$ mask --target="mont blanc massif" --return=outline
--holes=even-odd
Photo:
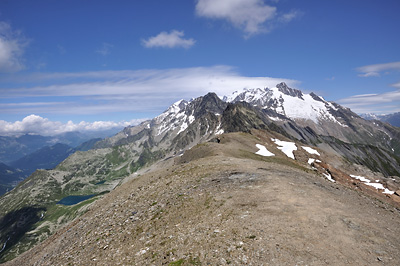
[[[188,101],[182,100],[173,104],[162,114],[137,126],[127,127],[113,136],[93,142],[89,150],[77,150],[52,169],[36,171],[0,198],[0,261],[8,265],[316,265],[400,265],[400,128],[378,120],[365,120],[350,110],[313,93],[307,94],[281,83],[272,88],[247,89],[222,98],[212,93]]]

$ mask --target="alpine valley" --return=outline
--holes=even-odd
[[[281,83],[272,88],[247,89],[222,98],[212,93],[188,101],[182,100],[173,104],[162,114],[137,126],[127,127],[115,135],[90,144],[91,149],[76,151],[51,170],[38,170],[0,198],[0,261],[8,265],[295,265],[400,265],[400,132],[400,128],[378,120],[365,120],[350,110],[313,93],[307,94]],[[5,169],[11,176],[13,169]]]

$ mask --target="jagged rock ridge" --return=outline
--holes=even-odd
[[[290,140],[317,147],[333,154],[334,158],[345,158],[347,161],[336,159],[335,164],[341,165],[354,163],[366,166],[387,178],[393,175],[400,175],[400,158],[399,129],[386,124],[365,121],[349,110],[334,103],[327,102],[313,93],[309,94],[290,88],[281,82],[276,88],[247,90],[229,97],[219,98],[213,92],[190,101],[178,101],[159,116],[134,127],[128,127],[114,136],[95,143],[95,149],[84,152],[76,152],[53,170],[36,172],[11,192],[0,199],[0,203],[11,202],[7,205],[1,204],[0,215],[30,206],[37,206],[35,210],[43,219],[33,226],[35,230],[25,233],[20,240],[13,239],[14,246],[8,246],[1,255],[5,260],[13,257],[54,232],[61,226],[87,210],[88,204],[131,179],[135,179],[140,174],[145,173],[147,167],[157,162],[158,168],[177,158],[188,158],[184,153],[199,144],[207,142],[224,133],[244,132],[252,134],[254,128],[274,135],[273,138]],[[54,204],[62,198],[71,195],[90,195],[98,195],[91,200],[72,208]],[[0,233],[0,243],[4,243],[10,237],[7,230]],[[279,163],[287,163],[287,157],[280,157]],[[22,217],[28,217],[33,212],[30,208]],[[325,166],[321,171],[334,171]],[[243,150],[246,156],[251,156],[247,151]],[[22,218],[13,221],[19,224]],[[203,151],[212,155],[212,151]],[[307,159],[303,164],[307,165]]]

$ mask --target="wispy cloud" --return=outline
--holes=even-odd
[[[168,48],[183,48],[187,49],[191,47],[195,44],[196,41],[192,38],[188,39],[184,39],[184,32],[182,31],[173,30],[170,32],[162,32],[155,36],[145,39],[142,40],[142,44],[147,48],[161,47]]]
[[[102,45],[100,49],[96,50],[96,53],[98,53],[104,56],[109,55],[111,51],[111,48],[115,47],[111,44],[107,43],[102,43]]]
[[[0,135],[16,135],[21,134],[34,133],[47,136],[51,136],[68,132],[79,131],[93,131],[106,130],[116,128],[120,128],[125,127],[131,125],[136,125],[145,120],[143,119],[136,119],[129,121],[118,122],[108,121],[102,121],[88,122],[82,121],[79,123],[73,123],[71,120],[66,123],[62,123],[58,121],[51,121],[48,119],[40,116],[34,115],[29,115],[22,119],[21,121],[9,122],[0,119]]]
[[[398,88],[400,89],[400,81],[398,82],[390,85],[393,87]]]
[[[387,92],[378,94],[370,95],[358,95],[341,100],[341,102],[354,110],[359,113],[375,113],[379,114],[399,112],[400,110],[400,81],[390,85],[392,87],[396,88],[397,90]],[[372,77],[389,76],[394,73],[396,76],[400,71],[400,60],[395,62],[369,65],[359,67],[356,69],[360,74],[357,76],[364,77]]]
[[[361,73],[358,75],[361,77],[365,77],[380,76],[382,72],[399,71],[400,71],[400,60],[399,62],[395,62],[379,64],[368,65],[360,67],[359,66],[356,70]]]
[[[288,23],[297,18],[303,15],[304,13],[301,11],[297,10],[293,10],[288,13],[286,13],[280,16],[278,20],[282,23]]]
[[[353,111],[357,113],[369,113],[384,114],[398,112],[400,111],[400,90],[394,90],[396,91],[391,91],[383,93],[357,95],[342,99],[338,100],[337,102],[342,105],[348,107]]]
[[[61,73],[40,73],[22,77],[17,75],[15,79],[23,80],[25,85],[17,88],[0,88],[0,98],[2,102],[0,106],[0,113],[15,114],[44,114],[48,113],[67,114],[105,114],[121,112],[152,113],[159,114],[175,101],[181,99],[189,99],[203,95],[209,92],[214,92],[220,95],[226,95],[236,90],[240,90],[244,88],[255,88],[272,87],[283,81],[290,86],[297,86],[299,81],[281,78],[259,77],[250,77],[241,75],[231,66],[213,66],[211,67],[203,67],[168,69],[162,70],[154,69],[130,71],[104,71]],[[21,98],[25,99],[26,104],[19,103]],[[41,86],[37,84],[52,84],[47,86]],[[31,103],[44,103],[35,105]]]
[[[0,22],[0,72],[14,72],[22,70],[25,67],[23,63],[23,55],[26,47],[28,43],[28,40],[22,36],[20,32],[14,31],[8,23],[4,22]]]
[[[199,16],[214,19],[220,19],[228,21],[235,27],[243,31],[246,38],[250,37],[253,35],[261,33],[269,33],[278,23],[287,23],[300,16],[302,12],[294,10],[288,13],[279,15],[276,7],[265,4],[263,0],[198,0],[196,6],[196,14]]]

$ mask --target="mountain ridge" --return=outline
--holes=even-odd
[[[72,220],[88,210],[92,202],[99,198],[107,198],[107,193],[136,179],[141,175],[169,167],[174,162],[187,163],[199,159],[192,149],[207,157],[218,156],[227,156],[218,159],[229,161],[233,154],[250,160],[259,159],[254,150],[257,143],[272,150],[276,157],[265,160],[305,171],[316,171],[317,175],[325,180],[331,179],[353,190],[359,190],[392,206],[397,206],[398,195],[394,193],[399,189],[397,176],[400,176],[400,130],[387,124],[366,121],[350,111],[334,103],[329,103],[314,94],[304,94],[279,83],[274,90],[248,90],[236,100],[224,101],[213,92],[189,101],[182,100],[175,103],[160,115],[137,126],[125,128],[114,136],[95,143],[93,149],[83,152],[74,153],[52,170],[36,172],[12,191],[0,198],[0,203],[14,199],[11,205],[0,204],[0,215],[5,215],[10,211],[29,206],[39,206],[37,215],[43,215],[43,219],[33,225],[35,229],[24,233],[22,240],[13,240],[14,246],[8,246],[0,256],[9,259],[44,239]],[[294,101],[299,104],[315,104],[316,117],[320,115],[321,120],[286,117],[286,111],[290,113],[288,102]],[[293,143],[298,151],[303,146],[325,152],[322,158],[310,156],[306,152],[293,151],[293,159],[282,153],[285,147],[277,147],[278,143]],[[97,196],[72,208],[54,204],[63,198],[70,195],[93,195]],[[374,186],[390,190],[391,195],[385,195],[383,190],[355,180],[349,174],[356,176],[366,176],[381,181]],[[223,140],[232,134],[241,134],[247,134],[239,139],[252,145],[243,146],[234,138],[229,143]],[[224,149],[203,149],[200,147],[211,147],[218,139],[227,144]],[[0,243],[4,243],[10,235],[5,231],[0,233]],[[260,97],[252,92],[261,93],[266,97]],[[18,224],[24,216],[13,221]],[[31,216],[29,211],[24,217]],[[241,98],[250,100],[241,102]],[[242,147],[239,151],[235,146]]]
[[[360,116],[367,120],[378,120],[384,122],[386,122],[394,126],[399,127],[400,127],[400,112],[397,112],[395,113],[383,115],[378,115],[371,113],[361,114]]]
[[[329,181],[311,167],[328,167],[326,163],[317,163],[313,166],[304,163],[311,157],[318,159],[326,158],[334,163],[334,156],[326,156],[325,151],[315,148],[318,155],[311,150],[298,149],[294,152],[296,160],[288,160],[286,155],[276,147],[270,138],[279,138],[283,141],[290,141],[277,133],[261,130],[254,130],[249,133],[238,132],[220,134],[220,144],[213,140],[194,146],[182,155],[171,158],[162,165],[127,182],[90,206],[87,212],[36,247],[5,265],[64,265],[69,263],[79,265],[98,265],[127,264],[140,265],[153,264],[157,265],[250,264],[260,265],[267,262],[282,265],[292,265],[301,262],[310,265],[331,264],[378,265],[383,262],[395,265],[399,262],[399,212],[392,206],[339,183],[341,176],[331,167],[328,173],[336,182]],[[358,186],[358,190],[375,193],[376,188],[371,188],[356,179],[349,178],[348,186]],[[256,154],[256,143],[261,143],[276,155],[268,157]],[[363,169],[353,168],[350,172],[361,174]]]

